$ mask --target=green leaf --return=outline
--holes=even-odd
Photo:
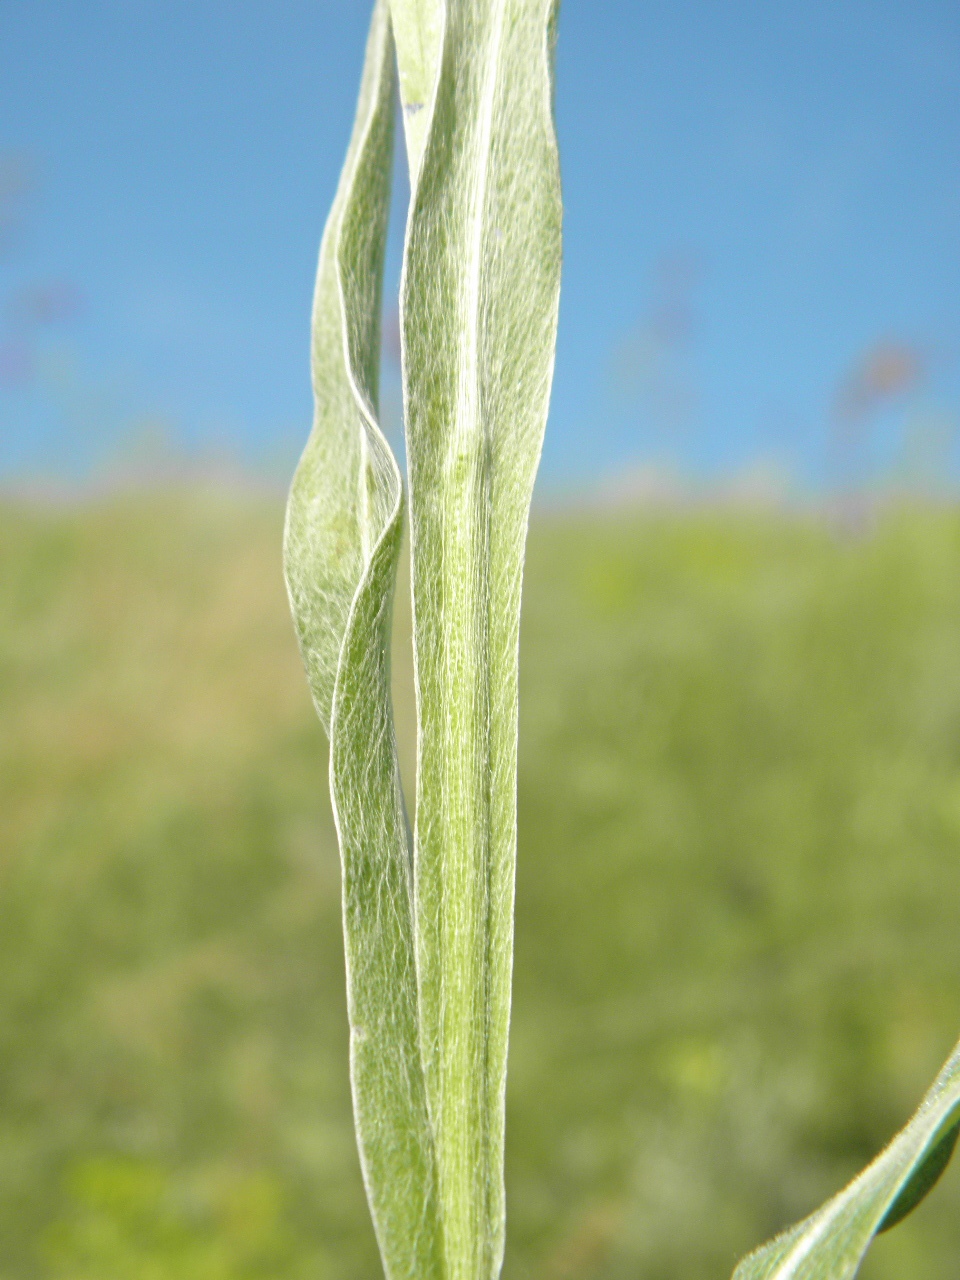
[[[960,1124],[960,1048],[959,1044],[910,1122],[871,1165],[816,1213],[743,1260],[734,1273],[734,1280],[848,1280],[855,1275],[875,1234],[894,1226],[919,1203],[941,1175],[954,1149]]]
[[[504,1099],[512,960],[516,821],[517,665],[521,579],[528,514],[547,412],[554,359],[561,252],[561,199],[552,106],[553,0],[448,0],[433,92],[416,115],[424,114],[422,156],[412,149],[411,196],[401,291],[404,391],[410,485],[414,633],[418,726],[415,898],[422,1054],[436,1151],[445,1276],[455,1280],[495,1277],[501,1266],[504,1228],[503,1157]],[[396,25],[418,5],[392,0]],[[416,79],[399,44],[401,83]]]
[[[418,171],[431,115],[443,37],[444,0],[392,0],[391,11],[397,50],[400,96],[410,171],[413,176]]]
[[[321,246],[313,315],[314,427],[294,479],[287,511],[284,554],[288,592],[314,701],[330,737],[330,785],[342,860],[343,906],[353,1101],[363,1174],[386,1273],[393,1280],[427,1280],[442,1273],[435,1164],[419,1044],[413,927],[410,837],[400,785],[390,699],[390,627],[402,518],[402,486],[397,466],[376,422],[382,281],[388,207],[394,107],[393,47],[386,0],[375,5],[353,137]]]

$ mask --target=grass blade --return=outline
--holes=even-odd
[[[960,1049],[958,1045],[912,1119],[877,1159],[848,1186],[813,1215],[744,1259],[734,1273],[734,1280],[848,1280],[855,1275],[875,1234],[894,1226],[915,1207],[935,1183],[951,1157],[960,1124]]]
[[[415,865],[417,948],[422,1048],[436,1150],[445,1275],[451,1280],[481,1280],[500,1272],[504,1225],[503,1162],[504,1095],[512,961],[516,820],[517,654],[522,566],[529,507],[545,422],[553,367],[560,269],[561,203],[552,107],[553,0],[448,0],[433,96],[424,108],[423,155],[413,169],[401,296],[405,405],[410,483],[414,633],[418,710],[418,760]]]
[[[353,137],[321,247],[313,316],[314,426],[291,489],[285,533],[285,570],[292,609],[314,700],[330,737],[330,785],[342,859],[343,909],[354,1114],[365,1184],[387,1276],[392,1280],[425,1280],[441,1274],[433,1149],[419,1046],[413,926],[410,839],[399,780],[390,697],[389,661],[392,602],[402,524],[402,488],[397,465],[376,422],[382,281],[388,207],[393,123],[393,49],[387,3],[375,5]]]

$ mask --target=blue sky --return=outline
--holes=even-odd
[[[960,9],[953,0],[798,0],[789,6],[718,0],[566,0],[561,13],[557,105],[566,210],[564,282],[555,390],[542,471],[544,486],[568,488],[656,463],[710,478],[764,465],[787,471],[802,485],[830,484],[845,468],[960,470]],[[317,246],[348,136],[368,16],[367,0],[103,0],[3,0],[0,10],[0,477],[79,476],[126,458],[151,458],[167,449],[234,458],[279,477],[291,467],[309,426],[308,317]],[[386,370],[385,414],[395,422],[395,371]],[[389,255],[396,277],[403,210],[399,207]]]

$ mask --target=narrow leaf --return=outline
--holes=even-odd
[[[960,1049],[958,1045],[912,1119],[878,1158],[849,1185],[813,1215],[743,1260],[734,1273],[734,1280],[848,1280],[855,1275],[875,1234],[895,1225],[920,1202],[943,1171],[955,1146],[960,1122]]]
[[[422,1049],[436,1149],[445,1274],[449,1280],[481,1280],[498,1275],[502,1260],[504,1223],[503,1162],[504,1097],[511,982],[516,831],[517,664],[521,579],[528,513],[548,405],[554,358],[561,252],[561,200],[551,99],[555,0],[448,0],[434,94],[429,102],[422,158],[414,168],[401,294],[405,406],[410,483],[414,633],[418,710],[418,758],[415,869],[417,949]]]
[[[400,94],[410,173],[417,174],[431,115],[443,37],[444,13],[444,0],[391,0],[392,20],[397,49]]]
[[[293,614],[314,700],[330,738],[330,786],[341,851],[351,1073],[356,1127],[365,1183],[386,1272],[390,1280],[429,1280],[442,1274],[434,1160],[418,1036],[410,841],[399,778],[390,700],[389,637],[402,516],[402,487],[396,463],[376,423],[382,280],[388,206],[394,104],[393,48],[386,0],[379,0],[374,11],[353,137],[321,246],[313,315],[314,426],[291,488],[285,533],[285,570]]]

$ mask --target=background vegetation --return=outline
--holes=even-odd
[[[508,1278],[674,1280],[727,1276],[739,1254],[814,1207],[858,1169],[911,1113],[960,1028],[960,513],[933,508],[891,509],[855,538],[811,516],[704,508],[641,514],[540,513],[531,532],[522,653],[518,926],[508,1124]],[[6,500],[0,505],[0,1280],[361,1280],[380,1271],[361,1189],[349,1108],[337,852],[327,806],[325,743],[307,694],[279,575],[280,501],[248,493],[180,490],[46,507]],[[955,1168],[915,1215],[874,1247],[865,1277],[955,1278],[960,1250],[960,1176]],[[397,666],[398,717],[409,771],[412,707],[401,645]]]

